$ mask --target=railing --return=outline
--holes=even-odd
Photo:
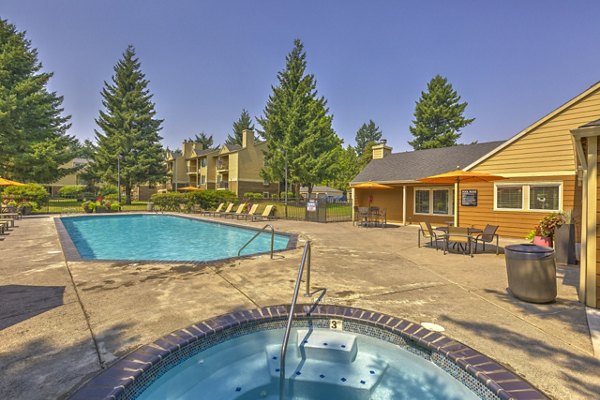
[[[289,312],[289,314],[280,354],[280,400],[284,400],[285,396],[285,362],[290,333],[294,316],[294,312],[305,266],[307,265],[306,288],[305,297],[311,297],[310,288],[311,251],[311,242],[307,240],[304,250],[299,268]],[[322,299],[326,292],[326,289],[321,289],[322,293],[314,302],[313,306]]]
[[[272,225],[268,224],[267,224],[262,228],[249,240],[239,249],[238,253],[238,257],[240,256],[242,251],[254,240],[267,228],[270,228],[271,232],[271,241],[270,254],[270,258],[273,259],[274,247],[274,239],[275,231]]]

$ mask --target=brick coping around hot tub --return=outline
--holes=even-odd
[[[357,308],[320,304],[312,307],[308,305],[297,305],[294,311],[294,317],[300,320],[334,318],[374,327],[397,336],[423,350],[446,358],[479,383],[497,398],[521,400],[548,399],[544,394],[523,379],[492,359],[457,341],[427,329],[416,323],[380,313]],[[226,333],[230,329],[258,323],[288,320],[290,305],[278,305],[249,310],[240,311],[215,317],[173,332],[129,354],[93,378],[71,396],[70,400],[122,399],[131,397],[132,387],[141,386],[136,391],[143,391],[154,379],[144,378],[152,374],[156,380],[160,374],[152,373],[162,368],[169,356],[182,351],[188,346],[203,340],[210,340],[214,335]],[[217,340],[206,347],[218,344]]]

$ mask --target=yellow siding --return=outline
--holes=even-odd
[[[252,142],[249,146],[239,151],[239,180],[258,181],[262,182],[262,178],[260,176],[260,172],[264,164],[263,150],[266,146],[266,144],[262,144],[254,145]]]
[[[600,117],[600,89],[598,89],[533,129],[517,140],[474,167],[471,170],[498,174],[523,173],[550,173],[558,171],[575,171],[576,165],[575,152],[571,137],[570,130],[576,128]]]
[[[517,237],[525,237],[530,230],[539,223],[540,219],[549,214],[544,212],[504,211],[494,211],[494,183],[470,183],[461,185],[458,191],[475,188],[478,192],[478,205],[474,207],[464,207],[459,204],[459,226],[473,226],[477,228],[482,228],[488,224],[501,226],[498,233],[502,236]],[[560,176],[558,177],[544,177],[514,178],[505,180],[501,183],[517,182],[521,183],[532,182],[563,182],[563,210],[575,209],[579,210],[581,206],[581,198],[580,194],[581,188],[577,184],[575,176]]]

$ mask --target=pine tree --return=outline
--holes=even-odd
[[[31,47],[31,42],[26,39],[24,32],[17,31],[16,27],[5,20],[0,19],[0,176],[17,180],[44,183],[50,183],[76,170],[60,167],[77,156],[78,143],[75,137],[65,134],[71,125],[67,123],[71,116],[63,116],[62,97],[53,92],[48,92],[47,85],[53,73],[41,72],[42,65],[38,60],[37,50]]]
[[[356,144],[356,152],[359,157],[362,156],[368,143],[371,142],[380,142],[382,138],[382,133],[379,127],[375,123],[374,121],[370,120],[362,125],[357,132],[355,138]]]
[[[287,158],[288,168],[288,179],[297,194],[300,185],[307,186],[310,194],[314,185],[334,178],[336,170],[336,161],[342,149],[341,141],[332,128],[332,116],[328,114],[327,101],[322,97],[318,97],[314,75],[305,73],[306,65],[306,56],[301,40],[295,39],[293,50],[286,56],[286,68],[278,73],[279,84],[273,88],[264,110],[264,114],[258,121],[262,128],[261,135],[267,140],[267,149],[265,153],[265,165],[261,172],[264,179],[283,182],[284,176],[284,166]]]
[[[228,136],[226,140],[226,144],[235,144],[242,145],[243,130],[247,129],[253,131],[255,129],[250,115],[247,110],[243,109],[239,119],[233,123],[233,134]]]
[[[337,162],[337,170],[334,179],[327,181],[328,185],[343,191],[344,195],[346,194],[349,188],[349,184],[355,176],[359,173],[362,168],[359,162],[358,156],[354,147],[349,144],[344,150],[340,152]]]
[[[162,121],[154,118],[156,114],[149,89],[147,87],[149,82],[141,70],[141,65],[133,47],[129,46],[115,66],[111,84],[105,81],[102,93],[104,110],[100,110],[96,123],[100,129],[95,131],[97,143],[97,150],[92,167],[105,183],[117,184],[117,160],[120,159],[121,173],[121,184],[125,187],[126,204],[131,204],[131,191],[135,185],[146,183],[156,183],[164,180],[166,176],[166,167],[164,163],[164,152],[160,142],[159,133]]]
[[[212,135],[208,135],[204,132],[200,132],[200,133],[195,135],[194,141],[203,145],[203,149],[208,149],[212,148],[214,141],[213,142],[213,137]]]
[[[408,142],[415,150],[454,146],[461,135],[460,130],[474,121],[474,119],[466,119],[463,115],[468,102],[459,103],[461,98],[444,77],[437,75],[427,84],[427,92],[422,92],[419,100],[416,104],[414,125],[409,128],[415,139]]]
[[[373,153],[372,148],[377,144],[375,141],[371,141],[366,144],[363,154],[358,157],[358,163],[360,170],[364,169],[370,162],[373,158]]]

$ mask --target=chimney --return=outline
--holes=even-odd
[[[373,155],[372,159],[381,159],[391,154],[392,150],[392,148],[386,145],[386,141],[384,138],[381,143],[373,146],[372,149]]]
[[[254,142],[254,133],[253,131],[248,129],[244,129],[242,133],[242,147],[245,148],[249,145],[252,144],[253,146]]]

